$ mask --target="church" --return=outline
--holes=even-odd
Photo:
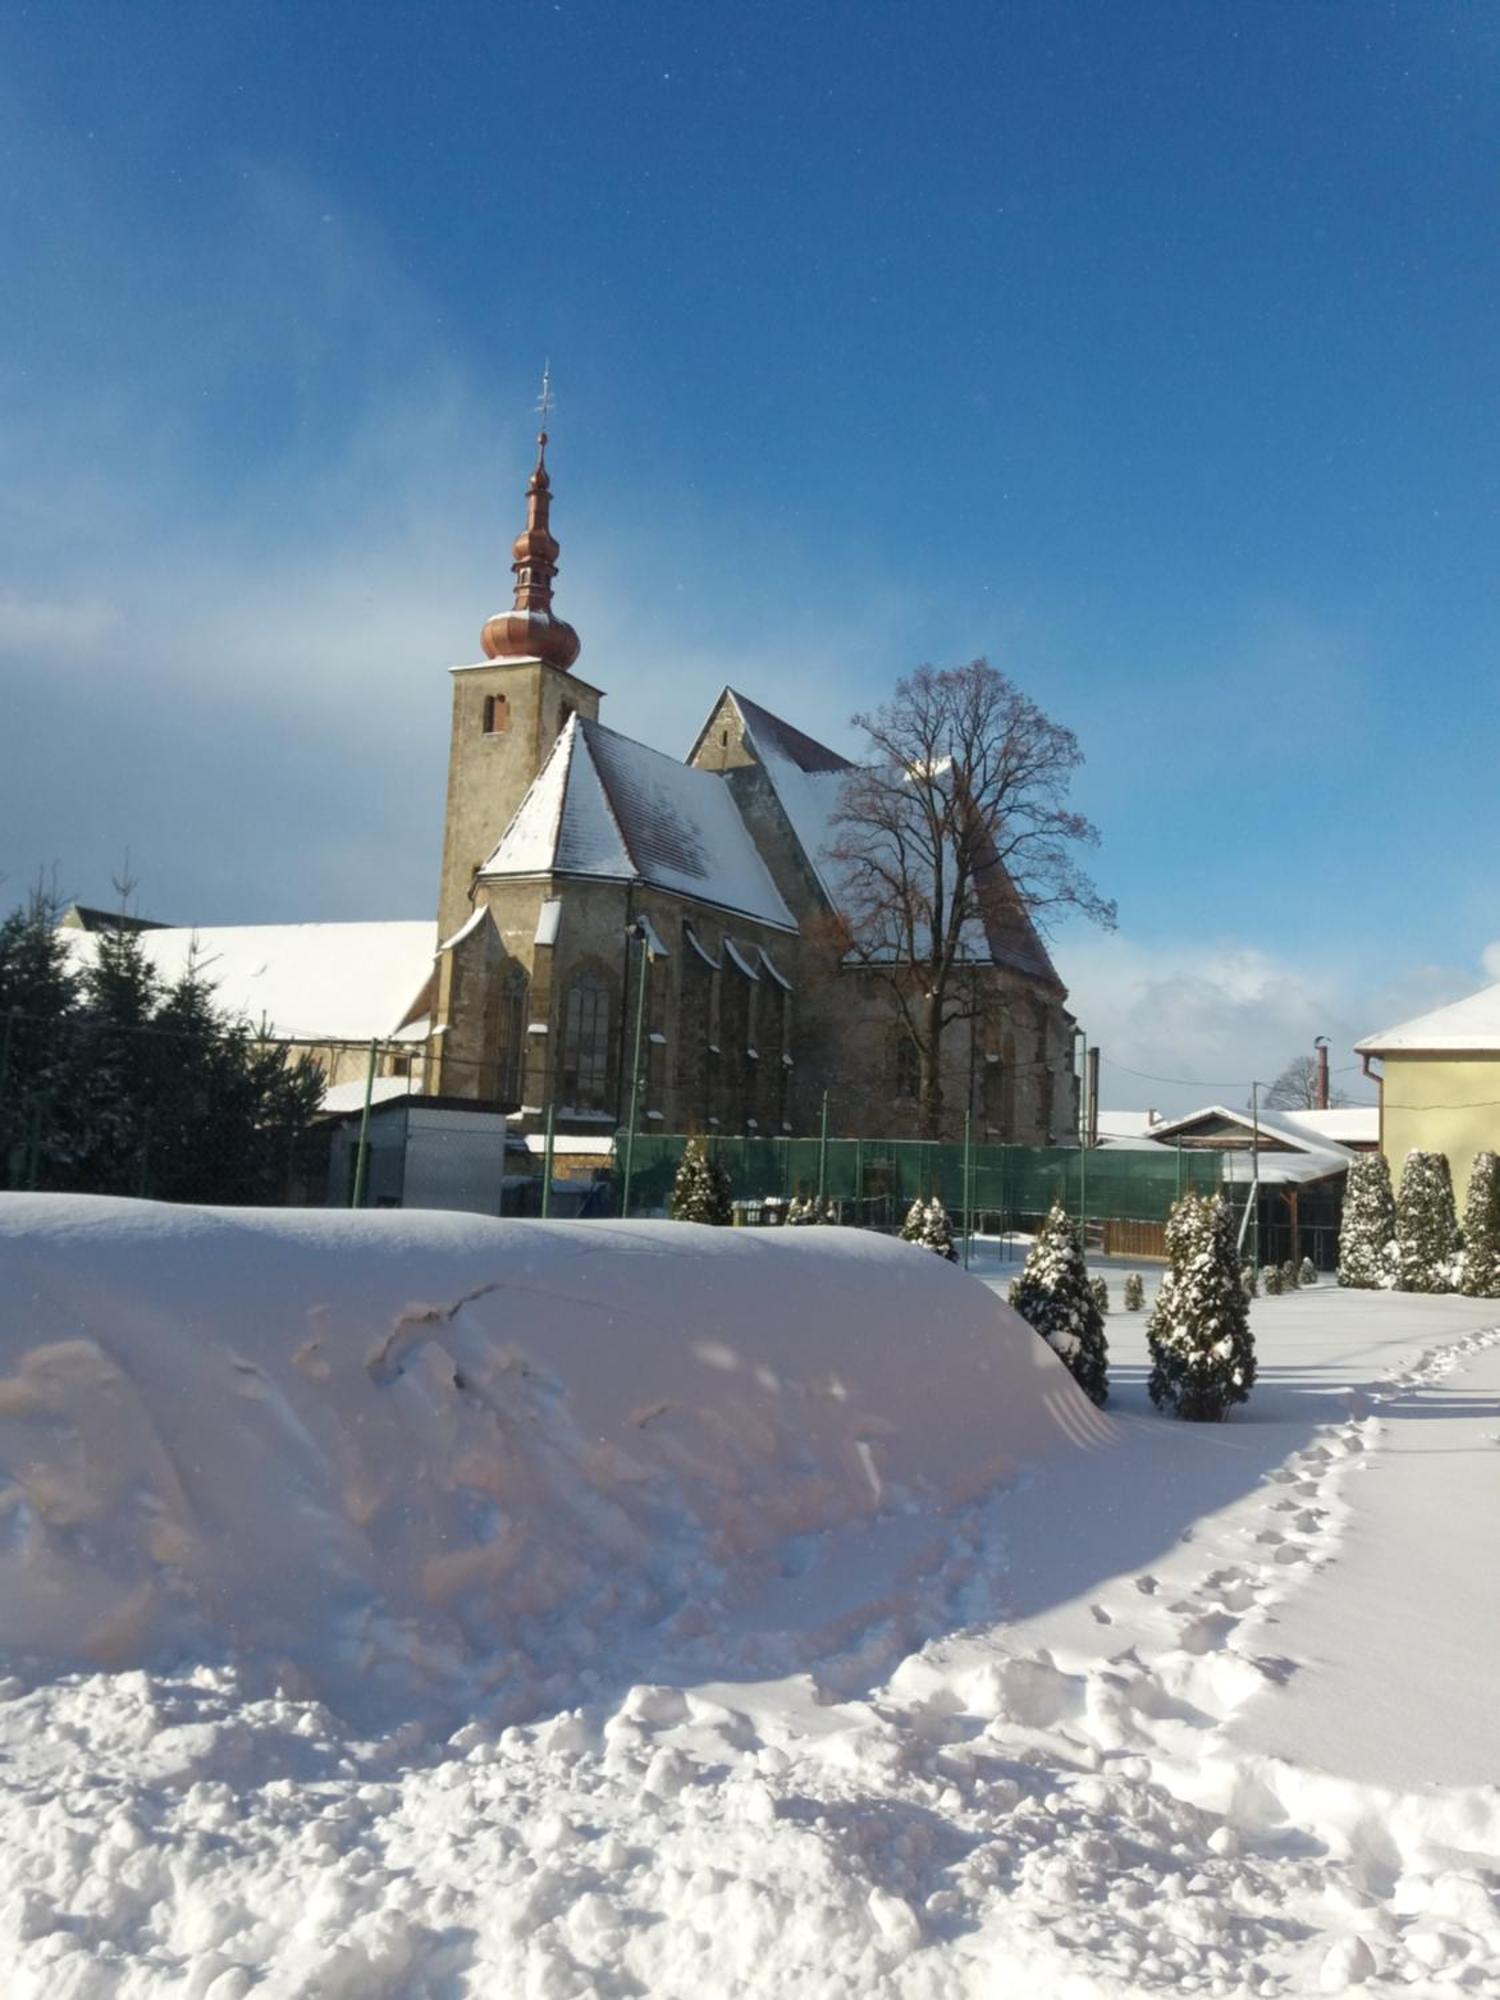
[[[526,493],[526,525],[513,546],[514,606],[483,624],[480,661],[452,669],[451,743],[436,920],[191,928],[135,923],[147,958],[169,980],[195,955],[224,1008],[323,1068],[329,1113],[358,1111],[374,1046],[377,1102],[409,1096],[503,1113],[534,1153],[550,1110],[562,1171],[597,1168],[629,1113],[636,1074],[638,1130],[764,1136],[816,1133],[826,1102],[830,1135],[868,1139],[918,1137],[917,1054],[878,971],[850,962],[830,828],[851,763],[736,689],[719,692],[684,762],[634,740],[599,719],[603,690],[579,671],[580,635],[553,609],[558,557],[544,432]],[[978,1141],[1068,1144],[1078,1129],[1073,1017],[1048,953],[997,862],[998,888],[965,951],[969,1012],[944,1039],[943,1139],[960,1138],[968,1111]],[[80,964],[94,945],[97,912],[71,912],[65,932]]]
[[[719,692],[684,762],[623,735],[600,719],[603,690],[579,671],[580,636],[553,608],[558,561],[544,431],[527,491],[526,526],[513,545],[514,605],[483,625],[481,661],[452,670],[452,726],[435,966],[424,1033],[427,1092],[500,1104],[531,1134],[552,1107],[561,1154],[571,1138],[612,1133],[626,1118],[640,1046],[640,1129],[770,1135],[815,1132],[827,1093],[830,1132],[855,1138],[917,1135],[915,1055],[880,977],[850,962],[840,928],[829,824],[851,763],[733,688]],[[969,974],[982,1003],[947,1035],[943,1137],[958,1137],[969,1108],[977,1138],[1039,1144],[1070,1140],[1077,1127],[1072,1016],[1047,950],[1014,896],[984,924]]]

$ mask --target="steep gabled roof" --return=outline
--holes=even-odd
[[[837,840],[832,822],[847,775],[857,767],[732,688],[725,689],[713,713],[727,698],[741,718],[743,742],[762,767],[827,903],[834,908],[840,907],[838,868],[830,853]],[[1007,871],[994,855],[980,870],[975,886],[981,917],[964,940],[964,955],[973,962],[1000,965],[1063,995],[1065,989]]]
[[[1383,1055],[1389,1053],[1419,1052],[1458,1053],[1500,1053],[1500,984],[1494,984],[1463,999],[1373,1035],[1356,1044],[1357,1053]]]
[[[717,776],[680,763],[591,720],[576,715],[569,720],[495,850],[479,872],[487,878],[551,874],[606,880],[636,880],[789,931],[797,928],[745,826],[730,791]]]

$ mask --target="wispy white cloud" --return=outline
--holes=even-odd
[[[1374,1099],[1353,1052],[1355,1042],[1379,1029],[1473,991],[1485,977],[1500,977],[1500,947],[1487,947],[1482,967],[1420,965],[1377,972],[1340,962],[1298,962],[1242,940],[1144,942],[1116,936],[1071,938],[1059,945],[1057,957],[1071,988],[1071,1006],[1102,1052],[1101,1096],[1108,1107],[1183,1111],[1207,1101],[1247,1104],[1252,1078],[1266,1084],[1295,1056],[1312,1053],[1315,1036],[1328,1036],[1335,1083],[1355,1099]]]

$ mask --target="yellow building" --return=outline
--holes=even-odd
[[[1485,1149],[1500,1152],[1500,988],[1499,984],[1361,1041],[1355,1051],[1365,1058],[1380,1058],[1380,1144],[1397,1186],[1406,1156],[1413,1148],[1446,1154],[1461,1210],[1474,1156]]]

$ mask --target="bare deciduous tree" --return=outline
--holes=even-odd
[[[885,980],[917,1055],[920,1127],[925,1136],[937,1137],[942,1115],[942,1049],[947,1029],[990,1004],[967,967],[988,960],[997,930],[1022,937],[1068,908],[1112,928],[1116,912],[1074,860],[1076,849],[1097,845],[1097,829],[1067,803],[1072,774],[1083,760],[1074,733],[1054,722],[1008,678],[981,659],[958,669],[921,668],[898,683],[889,702],[853,720],[868,736],[874,757],[850,775],[833,818],[831,858],[839,870],[847,959]]]
[[[1262,1102],[1270,1109],[1314,1109],[1318,1107],[1317,1064],[1312,1056],[1299,1056],[1290,1061],[1267,1088]],[[1348,1106],[1351,1101],[1347,1093],[1334,1087],[1329,1090],[1328,1103],[1331,1108]]]

